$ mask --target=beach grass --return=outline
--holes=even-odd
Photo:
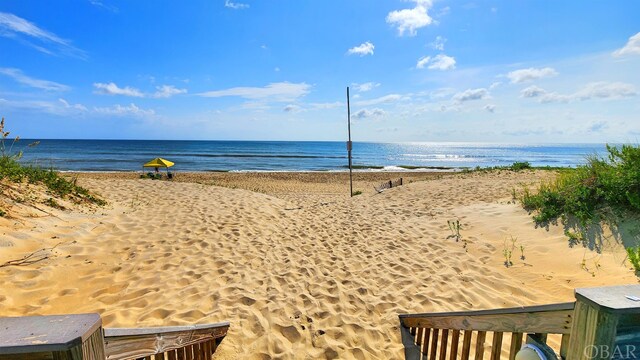
[[[5,180],[15,184],[26,182],[30,184],[39,184],[46,187],[50,194],[62,198],[69,198],[76,202],[86,202],[102,206],[107,202],[93,194],[88,190],[76,184],[76,180],[69,180],[65,178],[53,169],[47,169],[36,166],[22,164],[19,161],[22,156],[22,151],[14,152],[12,151],[14,144],[19,141],[19,136],[9,140],[9,132],[4,130],[4,117],[0,122],[0,181]],[[47,202],[52,204],[56,201],[51,197]],[[28,145],[34,147],[37,143]]]
[[[640,215],[640,147],[631,145],[625,145],[618,147],[607,145],[608,156],[604,158],[593,155],[588,158],[586,164],[575,169],[561,172],[555,180],[542,183],[535,192],[525,188],[521,200],[525,209],[535,212],[534,219],[538,224],[545,224],[559,219],[564,220],[568,217],[575,217],[583,227],[602,221],[615,222],[619,219],[628,215],[636,216]]]

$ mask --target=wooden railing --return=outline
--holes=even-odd
[[[228,322],[203,325],[148,328],[116,328],[104,329],[104,339],[106,356],[107,360],[143,359],[152,360],[210,360],[217,347],[226,335],[229,327]]]
[[[503,358],[514,359],[516,353],[522,348],[523,338],[545,347],[548,335],[555,334],[560,339],[553,344],[560,349],[553,349],[561,355],[566,354],[569,345],[574,302],[548,305],[492,310],[400,315],[400,324],[406,359],[429,359],[433,360],[458,359],[466,360],[471,357],[477,360],[481,360],[487,353],[492,360]],[[485,347],[489,333],[491,333],[491,343],[490,348]]]

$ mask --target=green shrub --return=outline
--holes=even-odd
[[[511,170],[518,171],[526,169],[530,169],[532,168],[530,163],[528,162],[514,162],[510,167]]]
[[[640,271],[640,246],[636,247],[630,247],[626,249],[628,256],[628,258],[631,263],[636,271]]]
[[[352,196],[354,196],[361,195],[362,193],[362,191],[358,190],[357,190],[353,192]]]
[[[640,146],[624,145],[619,148],[607,145],[608,157],[604,158],[592,156],[587,159],[587,164],[570,171],[563,171],[554,181],[541,184],[536,194],[525,188],[521,201],[525,209],[535,212],[534,219],[538,224],[543,224],[570,216],[574,217],[584,226],[604,220],[611,220],[627,214],[640,214]]]

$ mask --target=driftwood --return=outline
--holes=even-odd
[[[52,251],[64,242],[61,242],[50,248],[45,248],[37,250],[26,255],[23,258],[10,260],[4,263],[0,264],[0,268],[4,267],[13,266],[25,266],[40,262],[50,258],[51,254],[47,253]]]

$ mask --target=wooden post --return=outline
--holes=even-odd
[[[98,314],[81,314],[76,315],[37,316],[0,318],[0,358],[4,360],[25,359],[56,359],[79,360],[106,360],[101,318]]]
[[[348,156],[349,168],[350,190],[350,196],[353,197],[353,192],[352,169],[352,143],[351,139],[350,120],[350,108],[349,91],[349,87],[347,87],[347,100],[348,122],[348,140],[347,144]]]
[[[630,359],[640,357],[640,285],[624,285],[604,287],[575,289],[576,301],[567,356],[568,360],[617,359]]]

